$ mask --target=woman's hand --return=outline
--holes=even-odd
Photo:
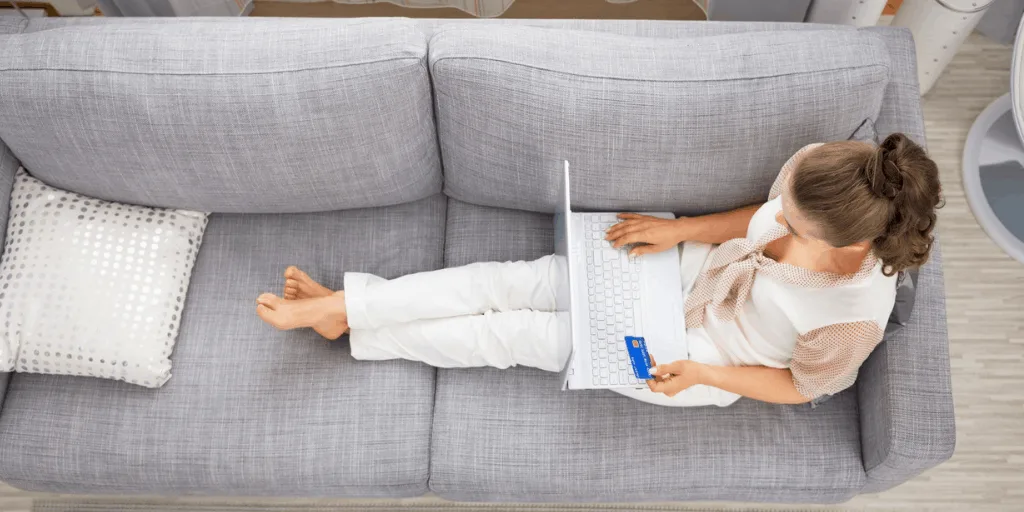
[[[647,381],[648,386],[651,391],[662,393],[669,397],[673,396],[697,384],[702,384],[703,370],[704,365],[690,360],[679,360],[667,364],[652,366],[648,371],[654,378]],[[651,361],[655,363],[652,356]]]
[[[647,244],[634,247],[630,252],[630,256],[637,256],[664,251],[682,242],[685,238],[682,227],[682,219],[664,219],[650,216],[631,213],[621,213],[617,216],[622,221],[608,229],[606,238],[617,249],[627,244]]]

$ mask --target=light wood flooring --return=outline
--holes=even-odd
[[[953,377],[958,431],[957,449],[952,460],[897,488],[881,494],[861,496],[839,508],[825,507],[830,510],[867,510],[1024,511],[1024,319],[1024,265],[1011,260],[990,241],[976,223],[964,200],[959,173],[963,144],[973,120],[990,101],[1009,90],[1010,49],[973,34],[924,102],[929,149],[941,168],[947,203],[940,215],[938,230],[944,250]],[[334,505],[350,510],[366,508],[367,501],[275,500],[245,500],[186,498],[139,499],[138,503],[170,502],[182,504],[185,511],[204,503],[277,504],[295,507]],[[34,496],[0,486],[0,511],[25,512],[31,509]],[[436,497],[400,501],[403,506],[438,506]],[[717,504],[703,509],[742,510],[748,506]],[[659,510],[692,510],[698,504],[677,504]],[[625,505],[618,510],[652,509]],[[821,509],[793,506],[786,510]],[[85,498],[65,497],[71,503]]]

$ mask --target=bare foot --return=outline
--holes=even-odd
[[[287,300],[270,293],[264,293],[257,298],[257,314],[267,323],[280,330],[286,330],[309,327],[328,340],[335,340],[348,331],[347,315],[343,290],[321,297],[302,299]]]
[[[333,291],[315,281],[304,272],[295,266],[289,266],[284,273],[285,283],[283,294],[284,299],[289,300],[325,297],[332,294]]]

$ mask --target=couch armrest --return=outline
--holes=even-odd
[[[5,241],[5,238],[10,208],[10,200],[15,174],[21,165],[3,141],[0,141],[0,242]]]
[[[890,55],[890,75],[879,113],[874,122],[874,126],[879,142],[891,133],[902,132],[919,144],[926,145],[919,84],[917,77],[917,66],[915,48],[913,37],[909,29],[888,27],[866,27],[857,30],[876,35],[885,41]]]
[[[15,174],[20,166],[20,164],[6,145],[0,140],[0,249],[2,249],[5,238],[10,207],[10,198]],[[5,373],[0,373],[0,407],[2,407],[9,379],[9,375]]]
[[[916,301],[909,323],[890,337],[875,350],[861,368],[857,384],[860,415],[862,457],[868,481],[862,492],[877,492],[893,487],[950,458],[955,445],[955,428],[941,254],[937,242],[930,261],[920,269]]]

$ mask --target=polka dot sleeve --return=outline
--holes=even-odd
[[[809,151],[822,145],[822,143],[815,143],[803,147],[794,154],[783,166],[778,176],[770,189],[770,193],[768,199],[770,201],[778,197],[781,193],[790,175],[795,168],[802,157]]]
[[[875,321],[863,321],[850,323],[835,324],[812,330],[798,337],[790,366],[796,388],[801,395],[813,399],[824,395],[835,394],[851,386],[855,381],[859,367],[881,341],[883,336],[883,331]]]

